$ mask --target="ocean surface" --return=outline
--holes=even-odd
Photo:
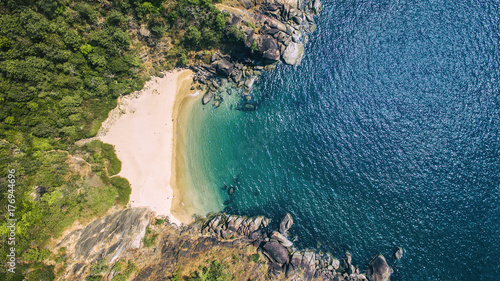
[[[500,280],[500,1],[337,1],[325,0],[321,14],[316,18],[318,26],[306,45],[306,56],[299,67],[279,65],[277,69],[262,76],[253,89],[258,110],[245,112],[237,109],[239,94],[226,95],[221,108],[196,104],[191,118],[186,149],[194,187],[205,197],[206,210],[248,215],[267,215],[276,223],[288,211],[296,219],[290,233],[298,236],[297,246],[329,251],[341,260],[346,249],[353,253],[353,262],[364,270],[371,258],[381,252],[395,271],[391,280]],[[398,262],[391,256],[399,245],[406,253]]]

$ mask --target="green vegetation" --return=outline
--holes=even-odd
[[[130,185],[127,179],[114,176],[116,177],[111,178],[110,180],[113,187],[115,187],[118,194],[118,198],[117,199],[119,204],[125,205],[129,202],[131,191]]]
[[[234,280],[231,275],[227,270],[228,266],[227,264],[216,261],[212,261],[208,266],[203,266],[200,270],[195,272],[188,280],[197,281],[213,280],[216,281]]]
[[[36,266],[52,257],[44,247],[50,238],[59,236],[65,228],[69,226],[76,220],[84,220],[104,214],[114,204],[127,204],[130,191],[128,181],[116,176],[110,179],[107,171],[116,157],[113,151],[106,150],[106,146],[99,140],[73,151],[84,158],[73,157],[63,150],[50,150],[58,143],[44,142],[19,132],[16,141],[19,145],[0,140],[0,170],[4,178],[8,169],[16,169],[16,183],[16,209],[15,216],[18,220],[16,226],[16,246],[17,254],[23,258],[22,262],[30,266]],[[0,251],[5,258],[7,250],[7,234],[6,221],[2,220],[0,229],[1,241]],[[1,198],[1,204],[7,205],[8,194],[4,191]],[[35,187],[39,187],[44,192],[39,192]],[[8,214],[2,213],[3,217]]]
[[[181,0],[177,1],[167,1],[164,5],[164,14],[167,22],[163,22],[167,28],[158,28],[164,32],[155,32],[156,35],[169,37],[173,39],[175,43],[174,47],[167,55],[167,59],[171,61],[176,60],[178,65],[185,65],[189,64],[189,60],[194,58],[194,53],[203,50],[220,49],[231,50],[240,46],[237,44],[242,44],[244,39],[244,32],[236,27],[228,24],[228,14],[220,12],[215,6],[212,0]],[[158,26],[159,22],[158,18],[162,18],[161,11],[156,20],[150,22],[150,28],[152,31]]]
[[[133,272],[136,271],[136,265],[130,261],[125,265],[120,261],[119,261],[115,263],[113,267],[113,271],[117,272],[117,273],[113,278],[112,280],[117,281],[126,281]]]
[[[202,53],[205,60],[215,48],[233,48],[244,39],[243,31],[227,24],[228,15],[217,10],[212,0],[179,0],[167,1],[121,0],[99,1],[51,0],[21,1],[7,0],[0,2],[0,104],[0,182],[2,189],[0,205],[8,206],[7,179],[9,169],[15,169],[16,254],[19,259],[15,274],[6,274],[6,267],[0,267],[0,280],[52,280],[54,267],[47,264],[49,260],[64,261],[67,254],[51,255],[45,248],[51,238],[58,238],[64,230],[78,220],[86,221],[104,214],[112,205],[126,205],[130,196],[130,185],[127,180],[117,176],[122,166],[111,146],[96,140],[83,146],[76,146],[74,141],[95,136],[110,110],[116,106],[117,97],[141,89],[151,74],[174,66],[195,63],[195,53]],[[6,220],[8,216],[6,207],[0,210],[0,253],[5,263],[8,250]],[[145,49],[149,53],[162,54],[139,60],[139,52]],[[172,42],[173,46],[156,48],[156,43]],[[153,245],[156,239],[154,235],[145,240],[145,245]],[[97,274],[88,278],[99,278]]]
[[[148,226],[146,229],[145,235],[143,239],[143,243],[145,247],[150,248],[154,246],[155,246],[157,237],[158,237],[158,234],[154,234]]]
[[[258,51],[257,43],[254,39],[251,46],[251,50],[254,51]]]
[[[102,259],[91,265],[90,270],[90,275],[86,277],[85,281],[97,281],[97,280],[101,281],[103,277],[101,273],[105,273],[108,270],[107,261],[106,259]]]
[[[107,11],[95,9],[99,6],[86,3],[67,3],[67,5],[53,1],[58,10],[49,12],[39,6],[51,1],[37,1],[35,5],[23,5],[23,1],[9,1],[0,17],[0,38],[4,39],[0,53],[0,119],[5,122],[0,128],[0,134],[5,134],[12,130],[25,132],[41,138],[58,137],[68,142],[88,136],[86,133],[91,129],[94,120],[103,120],[111,108],[115,107],[117,96],[143,88],[145,78],[140,76],[138,59],[130,49],[131,39],[124,24],[97,25],[97,19],[107,19]],[[116,16],[121,12],[117,9],[111,14],[108,22],[121,23]]]
[[[135,264],[129,260],[126,264],[124,261],[119,261],[115,262],[111,269],[107,264],[107,260],[102,259],[104,260],[100,260],[93,264],[91,266],[89,275],[84,279],[87,281],[99,281],[103,280],[104,276],[111,272],[115,272],[114,276],[112,280],[117,281],[126,281],[131,276],[133,272],[137,270],[137,268]]]
[[[228,264],[215,260],[211,260],[213,261],[208,261],[208,266],[202,266],[197,270],[190,275],[191,276],[185,277],[181,276],[180,271],[177,271],[171,279],[172,280],[177,280],[200,281],[218,281],[235,280],[235,277],[229,272],[228,268],[229,268]]]
[[[255,263],[257,263],[259,261],[260,257],[261,256],[257,253],[253,254],[249,257],[249,260]]]
[[[163,225],[165,222],[165,220],[163,219],[156,219],[155,224],[156,225]]]
[[[36,263],[29,269],[33,270],[26,274],[26,279],[29,281],[46,281],[55,280],[54,267],[54,265],[47,265],[43,263]]]

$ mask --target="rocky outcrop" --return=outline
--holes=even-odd
[[[65,247],[67,252],[72,254],[68,257],[74,261],[71,266],[67,269],[66,280],[80,280],[79,276],[83,276],[85,271],[94,263],[99,260],[105,260],[112,263],[130,249],[136,249],[140,247],[142,239],[145,234],[145,230],[153,215],[151,211],[145,208],[133,208],[120,211],[96,220],[92,222],[83,228],[75,230],[65,236],[57,246],[60,247]]]
[[[260,216],[252,218],[230,215],[222,214],[218,214],[208,220],[206,224],[202,229],[201,234],[208,234],[227,239],[227,237],[239,237],[243,236],[252,239],[253,236],[256,239],[260,236],[258,231],[267,227],[270,221],[270,220],[264,217]]]
[[[344,257],[342,266],[344,270],[344,272],[350,275],[355,273],[355,268],[352,264],[352,256],[348,250],[345,254],[345,257]]]
[[[263,217],[247,218],[249,217],[222,214],[218,214],[209,218],[202,228],[202,233],[220,239],[248,239],[248,242],[258,248],[258,252],[262,253],[269,263],[269,270],[268,274],[273,277],[270,279],[282,280],[287,277],[293,280],[312,280],[316,278],[320,280],[367,280],[367,276],[352,264],[352,255],[347,251],[342,263],[339,260],[328,253],[324,253],[309,249],[303,250],[299,250],[294,247],[293,242],[287,238],[288,232],[293,223],[293,218],[288,212],[281,220],[279,226],[279,231],[275,230],[269,229],[270,220]]]
[[[309,5],[312,12],[316,15],[322,10],[322,2],[321,4],[320,0],[314,0],[310,2],[309,1]]]
[[[35,193],[34,196],[34,201],[40,201],[40,198],[47,192],[47,188],[43,186],[34,186]]]
[[[227,77],[232,73],[234,66],[234,65],[227,60],[226,59],[222,59],[218,61],[217,62],[217,72],[221,75],[225,77]]]
[[[258,50],[262,53],[262,57],[273,62],[279,60],[280,56],[280,52],[279,50],[277,41],[270,35],[269,34],[265,34],[259,37]]]
[[[366,277],[367,277],[369,281],[387,281],[393,271],[389,266],[386,261],[386,260],[383,255],[378,255],[370,262],[367,270]]]
[[[218,9],[231,15],[231,23],[244,33],[244,39],[240,46],[229,55],[215,52],[211,57],[211,65],[192,66],[192,69],[195,73],[194,80],[200,84],[199,89],[207,91],[202,101],[204,105],[210,102],[214,96],[213,104],[216,108],[222,102],[223,90],[213,84],[219,82],[221,78],[226,78],[239,89],[245,86],[244,90],[240,92],[243,99],[242,110],[252,110],[257,107],[252,101],[251,85],[256,77],[260,75],[262,70],[268,71],[274,68],[277,63],[282,62],[292,65],[299,65],[304,57],[304,46],[308,38],[306,33],[315,31],[314,17],[321,9],[321,2],[317,0],[311,0],[304,3],[300,0],[277,0],[257,1],[237,0],[230,6],[222,4],[217,4]]]
[[[159,220],[151,220],[152,216],[151,212],[143,208],[133,208],[120,211],[96,220],[84,228],[73,231],[62,240],[58,246],[67,248],[68,261],[64,266],[64,274],[57,280],[84,280],[88,276],[95,277],[96,265],[108,270],[98,273],[104,280],[112,280],[119,272],[112,270],[114,261],[128,259],[139,265],[134,280],[169,280],[175,272],[190,266],[198,268],[200,263],[205,264],[208,257],[217,257],[224,261],[231,257],[233,262],[241,262],[238,268],[246,271],[244,280],[281,280],[387,280],[392,271],[381,254],[372,260],[366,274],[360,273],[359,269],[352,264],[352,256],[348,251],[342,262],[328,253],[309,249],[301,250],[294,247],[293,242],[288,239],[287,234],[293,223],[293,217],[288,213],[281,219],[278,230],[270,229],[271,220],[262,216],[251,217],[222,214],[211,215],[206,218],[197,218],[192,224],[178,227],[167,222],[158,223]],[[148,238],[157,237],[154,248],[139,247],[144,236],[148,225]],[[256,255],[255,251],[259,252],[257,264],[254,258],[250,259],[250,255]],[[268,274],[263,276],[263,269]]]

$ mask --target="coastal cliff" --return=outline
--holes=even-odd
[[[282,218],[276,230],[271,227],[271,220],[262,216],[252,217],[218,214],[198,218],[189,225],[176,226],[163,219],[153,217],[150,212],[143,208],[132,208],[117,212],[92,222],[84,228],[73,231],[62,239],[57,248],[62,262],[56,266],[57,280],[202,280],[203,275],[208,280],[375,280],[388,280],[392,270],[382,255],[378,255],[370,263],[365,273],[360,272],[359,267],[352,265],[352,255],[347,251],[342,261],[327,253],[309,249],[297,249],[289,238],[289,230],[293,224],[293,217],[288,213]]]

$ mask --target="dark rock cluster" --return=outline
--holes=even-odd
[[[84,280],[92,271],[92,266],[104,262],[112,269],[112,264],[122,258],[131,258],[139,267],[135,280],[169,280],[164,276],[170,276],[183,266],[197,263],[197,259],[206,260],[208,253],[224,253],[229,256],[239,255],[244,256],[250,245],[254,245],[262,258],[261,262],[244,264],[245,269],[252,280],[320,280],[353,281],[358,280],[387,281],[393,271],[382,255],[376,256],[369,264],[365,273],[360,272],[359,267],[352,265],[352,255],[347,251],[342,261],[327,253],[309,249],[297,249],[289,238],[289,231],[293,224],[293,217],[288,213],[282,218],[276,230],[271,228],[271,220],[262,216],[250,217],[222,214],[211,215],[206,218],[198,218],[191,224],[178,226],[165,222],[158,224],[151,211],[145,208],[131,208],[122,210],[93,221],[83,228],[75,230],[65,236],[57,246],[66,248],[67,262],[60,280]],[[146,226],[158,237],[152,249],[141,247],[141,242],[145,236]],[[105,280],[111,280],[117,272],[110,270],[104,272]],[[267,268],[267,276],[262,276]]]
[[[364,280],[382,281],[388,280],[392,270],[388,265],[384,257],[380,254],[372,260],[365,274],[352,264],[352,255],[347,251],[342,262],[328,253],[324,253],[309,249],[303,250],[296,249],[293,244],[288,238],[288,230],[293,226],[293,217],[288,213],[282,218],[277,231],[269,228],[270,220],[261,216],[250,218],[239,216],[223,214],[218,214],[208,219],[202,228],[202,235],[209,235],[222,240],[228,239],[243,238],[258,248],[258,252],[265,256],[269,263],[269,274],[277,279],[290,278],[294,280],[311,280],[316,277],[325,280],[347,281]]]
[[[222,101],[222,96],[218,91],[223,81],[233,83],[239,88],[244,88],[242,93],[244,104],[244,109],[250,110],[254,109],[250,93],[254,82],[263,70],[268,71],[276,67],[277,63],[281,61],[287,64],[294,65],[300,64],[304,54],[304,45],[308,39],[307,32],[313,32],[316,28],[313,16],[318,14],[321,9],[321,1],[313,0],[306,4],[299,1],[284,1],[276,0],[256,1],[238,0],[240,8],[231,8],[220,6],[221,11],[229,13],[231,17],[231,24],[238,27],[245,34],[244,43],[241,49],[230,54],[214,53],[211,58],[210,64],[190,67],[195,72],[194,81],[199,83],[199,89],[206,91],[202,101],[205,105],[213,100],[214,107],[218,107]]]

